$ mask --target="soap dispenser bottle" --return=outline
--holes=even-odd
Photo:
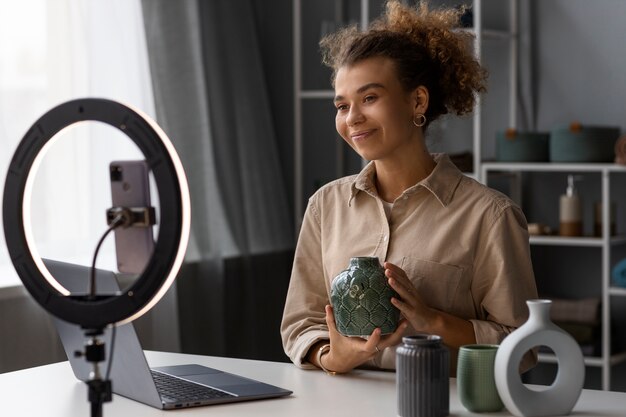
[[[579,179],[579,177],[572,175],[568,175],[568,182],[566,194],[560,196],[560,225],[559,232],[560,236],[582,236],[583,232],[582,217],[582,205],[581,200],[575,188],[575,181]]]

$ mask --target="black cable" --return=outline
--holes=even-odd
[[[96,282],[95,278],[96,274],[96,262],[99,251],[105,239],[109,234],[110,232],[126,223],[128,219],[126,218],[125,214],[121,212],[111,221],[110,225],[100,239],[95,250],[90,271],[89,294],[89,298],[95,298],[96,292]],[[115,324],[112,324],[111,337],[108,361],[105,377],[105,381],[109,380],[113,359],[116,330]]]
[[[112,221],[109,227],[102,236],[99,241],[96,247],[93,258],[90,272],[89,293],[89,298],[95,298],[96,292],[96,282],[95,278],[96,272],[96,260],[100,249],[102,244],[109,233],[126,222],[123,213],[119,213]]]

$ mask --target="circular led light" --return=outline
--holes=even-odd
[[[158,125],[146,115],[121,103],[105,99],[86,98],[66,102],[50,110],[34,123],[20,142],[8,169],[3,199],[3,217],[5,236],[9,253],[14,266],[25,287],[40,305],[50,313],[68,322],[80,325],[85,328],[101,328],[112,323],[123,324],[138,318],[153,307],[167,291],[173,282],[183,261],[189,237],[190,223],[190,199],[187,181],[182,164],[170,140]],[[30,200],[36,171],[53,137],[66,127],[83,121],[99,121],[117,128],[127,135],[141,150],[154,176],[159,197],[160,211],[160,220],[158,237],[152,256],[138,279],[120,294],[102,295],[92,299],[83,295],[73,295],[56,280],[45,266],[35,246],[30,223]]]

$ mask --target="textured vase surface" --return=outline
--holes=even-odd
[[[397,297],[396,292],[388,285],[383,268],[376,257],[356,257],[351,259],[348,267],[332,280],[330,296],[337,328],[340,333],[347,336],[369,336],[375,328],[380,328],[383,334],[391,333],[396,330],[400,312],[391,302],[391,297]]]
[[[403,337],[403,344],[396,349],[396,376],[398,417],[441,417],[449,415],[449,351],[442,343],[440,337],[435,335],[418,335],[414,336]]]
[[[496,412],[502,410],[504,406],[496,388],[494,372],[495,359],[499,345],[477,344],[460,346],[458,357],[457,366],[457,392],[461,404],[470,411],[475,412]]]
[[[505,338],[501,344],[496,355],[494,373],[497,389],[504,404],[511,414],[521,417],[529,417],[566,415],[571,412],[581,393],[585,376],[584,360],[580,347],[573,337],[557,326],[550,319],[551,300],[528,300],[529,320]],[[532,390],[523,384],[519,372],[519,364],[526,351],[539,346],[546,346],[552,349],[558,360],[558,372],[552,385],[541,391]]]

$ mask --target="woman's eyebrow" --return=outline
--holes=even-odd
[[[360,94],[370,89],[381,88],[385,88],[383,84],[372,82],[374,83],[369,83],[362,86],[357,89],[356,94]],[[334,102],[340,101],[344,99],[344,97],[340,95],[336,95],[334,99]]]

